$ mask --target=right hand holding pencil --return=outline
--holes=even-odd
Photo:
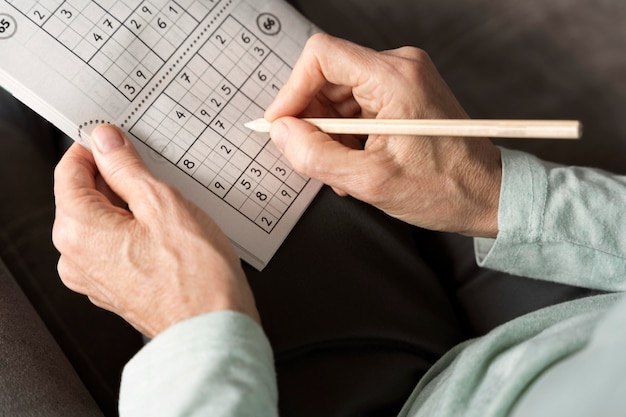
[[[344,135],[329,136],[296,117],[355,117],[393,119],[462,119],[468,117],[424,51],[408,47],[382,52],[378,52],[323,34],[317,34],[309,40],[288,81],[264,116],[272,123],[271,138],[297,171],[326,183],[341,195],[349,195],[376,206],[392,216],[421,227],[476,236],[495,237],[497,233],[497,216],[501,176],[500,152],[490,140],[481,138],[412,137],[371,135],[367,138]]]

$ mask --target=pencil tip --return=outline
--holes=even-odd
[[[247,128],[258,132],[267,132],[269,128],[269,123],[262,118],[254,120],[253,120],[246,123],[243,125]]]

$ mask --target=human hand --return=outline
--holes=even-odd
[[[468,117],[447,86],[426,53],[418,49],[407,47],[385,52],[377,52],[319,33],[309,40],[289,79],[265,114],[265,119],[272,121],[271,138],[297,171],[326,183],[341,195],[350,195],[375,206],[393,216],[415,225],[435,230],[455,232],[475,236],[495,237],[498,230],[497,215],[501,178],[501,162],[499,150],[486,138],[442,138],[371,135],[367,138],[348,136],[328,136],[307,123],[290,116],[311,117],[355,117],[389,119],[459,119]]]
[[[219,310],[237,310],[259,320],[252,293],[233,247],[215,223],[206,214],[171,187],[155,178],[146,168],[129,140],[110,124],[96,127],[92,135],[92,153],[76,143],[67,151],[55,170],[56,217],[53,229],[53,242],[61,254],[58,269],[62,280],[70,289],[88,296],[94,304],[118,314],[147,336],[153,337],[175,323],[201,314]],[[127,204],[127,208],[113,203],[121,200]]]

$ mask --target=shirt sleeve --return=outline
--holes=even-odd
[[[609,291],[624,291],[626,287],[626,222],[624,218],[626,207],[626,177],[611,174],[597,169],[577,167],[567,167],[545,162],[522,152],[502,148],[503,175],[498,216],[499,232],[496,239],[477,238],[474,242],[477,261],[480,266],[523,276]]]
[[[229,311],[222,311],[199,316],[174,325],[149,342],[124,368],[120,391],[119,416],[195,416],[228,417],[249,416],[261,417],[277,416],[277,390],[272,351],[268,341],[260,326],[246,315]]]

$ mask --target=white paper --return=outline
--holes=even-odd
[[[152,172],[176,187],[213,217],[234,244],[242,258],[260,270],[267,264],[320,188],[320,183],[297,174],[273,146],[268,135],[251,132],[242,124],[260,117],[288,76],[307,39],[317,29],[283,0],[0,0],[0,84],[70,137],[88,147],[90,131],[100,123],[107,122],[119,126],[135,144]]]

